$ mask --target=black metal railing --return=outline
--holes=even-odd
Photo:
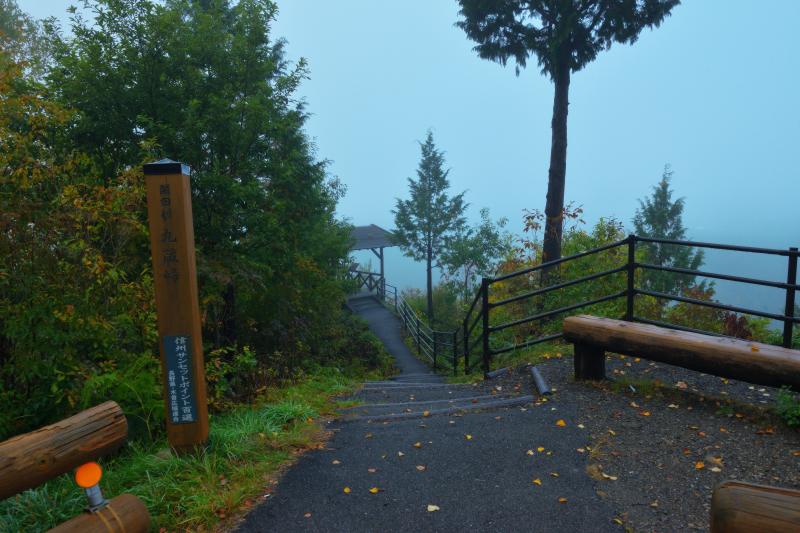
[[[637,296],[647,296],[658,300],[688,304],[771,319],[783,323],[782,346],[791,348],[794,325],[800,322],[800,316],[795,316],[796,293],[800,288],[797,281],[798,248],[772,249],[701,242],[658,239],[631,235],[625,239],[553,261],[495,277],[483,277],[478,291],[468,307],[461,325],[454,331],[436,331],[429,327],[398,293],[396,288],[381,278],[371,281],[364,275],[362,285],[376,291],[380,299],[394,308],[420,354],[425,355],[436,367],[446,353],[455,374],[461,358],[463,371],[468,374],[480,363],[483,373],[489,372],[494,356],[526,348],[563,337],[560,332],[546,333],[519,341],[497,338],[505,331],[535,323],[546,324],[559,316],[625,298],[622,319],[701,333],[714,333],[636,315]],[[786,282],[781,282],[636,261],[638,243],[648,245],[715,249],[744,253],[787,257]],[[695,276],[785,290],[785,305],[783,314],[658,291],[636,285],[637,270],[641,281],[644,272],[662,271],[678,275]],[[588,284],[606,277],[619,281],[619,287],[613,287],[606,293],[548,310],[544,309],[544,297],[554,291]],[[623,264],[573,279],[563,280],[560,272],[563,266],[603,252],[610,252],[612,260],[625,257]],[[496,323],[498,309],[513,305],[524,308],[526,303],[536,312]],[[522,280],[523,292],[494,300],[492,287],[502,283],[505,292],[518,280]]]

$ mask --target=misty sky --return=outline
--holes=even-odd
[[[800,59],[795,22],[800,19],[800,2],[793,0],[689,0],[677,7],[660,28],[645,31],[633,46],[616,45],[573,76],[570,97],[569,140],[565,199],[583,205],[589,224],[601,216],[616,216],[629,226],[638,201],[658,181],[665,163],[672,164],[676,194],[686,197],[685,223],[693,239],[777,247],[800,244],[800,165],[798,161],[800,133]],[[512,65],[505,67],[478,58],[462,31],[453,25],[458,18],[455,0],[356,1],[282,0],[274,34],[287,39],[289,58],[306,57],[311,75],[299,91],[312,115],[307,128],[322,158],[330,160],[329,170],[348,186],[338,211],[356,225],[372,223],[392,229],[395,198],[407,196],[406,177],[413,175],[419,158],[418,142],[430,127],[440,148],[445,151],[453,190],[466,190],[473,222],[481,207],[489,207],[494,217],[508,217],[511,230],[519,231],[523,208],[544,208],[549,156],[553,84],[532,64],[517,77]],[[785,276],[785,261],[753,262],[710,253],[707,266],[733,273]],[[423,285],[423,268],[411,266],[394,251],[388,255],[387,276],[404,285]],[[20,0],[21,7],[36,16],[63,16],[68,0]],[[741,294],[728,303],[746,303]]]

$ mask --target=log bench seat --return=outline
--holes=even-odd
[[[800,351],[756,342],[676,330],[645,324],[585,315],[567,317],[563,323],[563,335],[565,340],[574,344],[575,379],[605,379],[605,350],[682,367],[714,375],[772,387],[789,386],[796,391],[800,391]]]

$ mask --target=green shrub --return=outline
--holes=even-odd
[[[800,427],[800,395],[795,393],[788,387],[784,387],[778,392],[776,410],[779,415],[789,427]]]

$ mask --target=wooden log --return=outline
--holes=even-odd
[[[79,413],[69,418],[26,434],[20,435],[0,443],[0,500],[36,486],[73,469],[82,464],[99,458],[118,448],[127,438],[127,422],[121,408],[114,401],[109,401]]]
[[[714,489],[711,506],[711,533],[781,533],[800,532],[800,491],[791,489],[758,485],[733,481],[725,481]]]
[[[130,494],[124,494],[112,499],[107,506],[94,513],[86,512],[50,530],[49,533],[144,533],[149,531],[151,523],[149,512],[143,502],[135,496]]]
[[[617,353],[640,357],[720,376],[768,386],[778,387],[787,385],[800,392],[800,351],[761,343],[675,330],[656,326],[584,315],[565,318],[563,325],[564,338],[571,343],[598,346]]]

